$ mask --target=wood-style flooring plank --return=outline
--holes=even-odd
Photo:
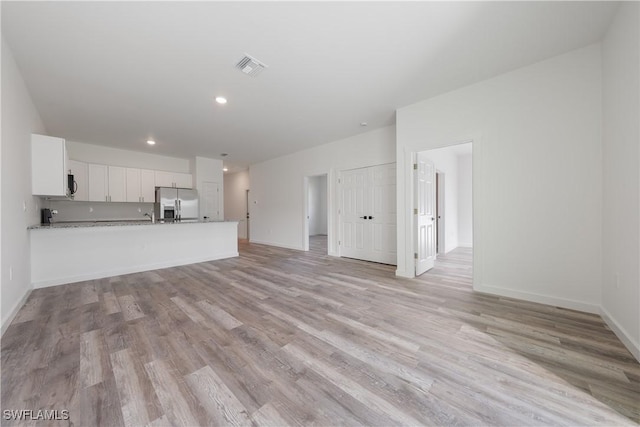
[[[434,269],[414,279],[397,278],[392,266],[326,256],[326,237],[313,237],[306,252],[240,242],[239,257],[34,290],[2,337],[1,362],[2,409],[69,409],[70,425],[168,426],[175,425],[334,426],[443,425],[478,426],[591,425],[622,426],[640,423],[640,366],[598,315],[472,292],[472,250],[459,248],[437,259]],[[38,422],[3,420],[3,425],[46,425]]]

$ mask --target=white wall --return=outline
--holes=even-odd
[[[410,213],[412,189],[411,168],[413,153],[473,139],[474,273],[474,290],[509,296],[594,312],[598,311],[601,299],[601,224],[602,220],[601,89],[601,68],[600,45],[593,45],[397,110],[398,210],[407,214],[398,216],[398,275],[413,277],[414,267],[412,258],[413,236]]]
[[[296,153],[250,166],[250,180],[251,184],[250,201],[251,227],[250,241],[303,250],[306,238],[305,234],[306,208],[304,177],[328,173],[328,203],[330,214],[328,218],[328,246],[329,254],[334,255],[338,254],[337,239],[338,229],[336,197],[338,172],[343,170],[395,162],[395,127],[386,127],[357,135],[353,137],[333,142]]]
[[[472,247],[473,243],[473,233],[472,196],[472,154],[458,155],[458,234],[458,247]]]
[[[603,43],[603,221],[602,300],[603,316],[640,361],[640,155],[640,5],[636,2],[622,3]]]
[[[1,53],[2,119],[1,142],[1,193],[2,197],[1,214],[1,263],[0,304],[2,327],[3,333],[31,290],[29,233],[26,226],[39,222],[39,199],[31,195],[31,178],[30,139],[31,133],[45,133],[44,126],[32,101],[9,48],[2,39]]]
[[[243,239],[247,239],[247,223],[246,216],[247,210],[246,191],[250,189],[249,182],[249,171],[246,170],[234,173],[228,173],[224,175],[224,206],[225,204],[224,216],[225,220],[238,221],[238,238]]]
[[[218,210],[220,213],[218,219],[224,218],[224,191],[223,164],[222,160],[200,157],[196,157],[192,161],[192,169],[194,188],[198,190],[200,200],[199,207],[199,217],[202,218],[205,216],[205,207],[201,195],[204,182],[210,182],[217,183],[219,188],[218,203]]]
[[[90,163],[104,164],[127,167],[160,170],[184,173],[191,173],[189,159],[178,158],[160,155],[153,153],[140,152],[72,141],[67,141],[66,145],[70,159]]]
[[[322,235],[326,235],[328,230],[327,223],[327,175],[309,177],[309,236]]]
[[[77,201],[64,200],[41,200],[41,206],[56,210],[58,212],[53,217],[53,222],[74,221],[93,221],[116,220],[146,220],[145,213],[152,214],[154,209],[154,203],[111,202],[107,203],[101,202]]]

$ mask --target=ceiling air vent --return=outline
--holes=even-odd
[[[236,68],[240,69],[244,73],[250,76],[256,76],[262,72],[267,66],[267,65],[256,59],[250,56],[245,54],[245,56],[236,64]]]

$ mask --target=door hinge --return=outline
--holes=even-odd
[[[416,163],[413,164],[413,169],[416,170],[418,169],[418,164]]]
[[[414,253],[414,259],[418,259],[418,253]]]
[[[417,215],[418,213],[418,209],[416,208],[414,208],[414,214]]]
[[[338,179],[338,183],[340,184],[341,183],[341,179]]]
[[[338,209],[338,215],[342,214],[341,213],[341,209]]]
[[[341,245],[341,241],[339,239],[338,244],[339,245]]]

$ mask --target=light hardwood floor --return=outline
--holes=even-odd
[[[609,425],[633,425],[640,420],[640,366],[598,316],[537,304],[471,293],[471,251],[461,249],[442,257],[432,271],[414,280],[394,278],[394,267],[323,255],[326,240],[315,238],[308,253],[244,243],[237,258],[35,290],[2,339],[2,409],[69,409],[70,421],[1,422],[5,425],[237,425]]]

